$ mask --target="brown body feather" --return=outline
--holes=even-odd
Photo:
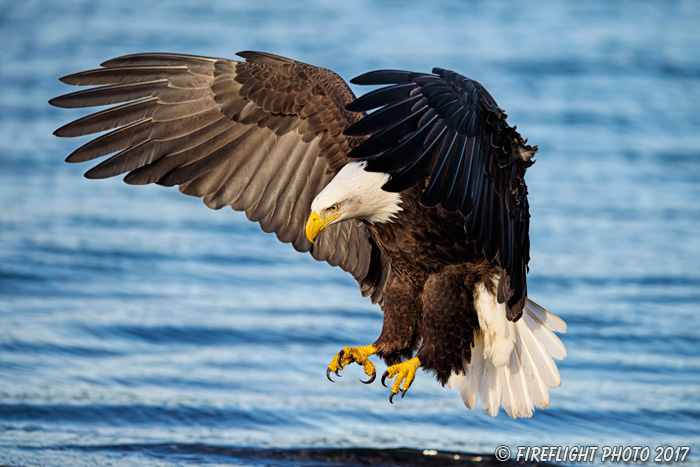
[[[472,292],[476,284],[499,273],[498,267],[488,262],[469,244],[462,224],[463,218],[459,213],[451,213],[439,208],[424,208],[419,201],[421,189],[415,187],[403,193],[402,210],[391,223],[368,225],[371,234],[392,265],[392,276],[385,289],[383,302],[384,320],[382,332],[375,345],[378,354],[390,364],[394,364],[410,356],[417,350],[423,368],[434,372],[441,383],[445,384],[451,373],[463,367],[463,361],[469,362],[474,333],[478,326]]]

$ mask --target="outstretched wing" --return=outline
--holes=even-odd
[[[351,80],[354,84],[389,85],[364,95],[345,108],[352,111],[377,110],[344,131],[347,136],[373,135],[350,152],[349,157],[368,160],[368,170],[391,173],[392,177],[383,188],[389,191],[402,191],[421,182],[425,184],[420,202],[427,207],[439,205],[449,212],[460,211],[465,217],[465,228],[468,238],[488,261],[498,264],[505,272],[498,287],[499,301],[507,301],[508,318],[514,320],[521,316],[527,292],[526,274],[529,257],[529,212],[524,174],[537,148],[528,146],[516,130],[505,122],[507,116],[481,84],[451,71],[435,68],[432,75],[392,70],[373,71]]]
[[[359,139],[343,135],[342,131],[362,116],[344,108],[354,97],[344,81],[334,72],[278,56],[255,52],[241,52],[244,62],[205,57],[170,54],[140,54],[121,57],[103,63],[102,68],[69,75],[60,80],[67,84],[99,86],[58,97],[50,101],[52,105],[69,108],[121,104],[79,119],[56,130],[56,136],[73,137],[112,130],[83,145],[69,156],[67,162],[83,162],[116,153],[88,171],[86,178],[105,178],[126,173],[125,182],[132,184],[155,183],[168,186],[179,185],[180,192],[202,198],[208,207],[216,209],[226,206],[245,212],[248,218],[259,223],[265,232],[275,232],[282,242],[292,243],[299,252],[311,251],[314,258],[338,266],[352,274],[359,283],[363,294],[379,300],[387,265],[373,245],[365,228],[360,222],[346,222],[330,227],[314,246],[307,239],[303,229],[312,201],[348,160],[346,155]]]

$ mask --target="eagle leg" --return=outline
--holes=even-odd
[[[421,364],[419,358],[417,357],[405,362],[390,366],[383,375],[381,381],[383,386],[387,387],[385,383],[386,377],[391,378],[397,376],[392,386],[392,389],[389,400],[393,405],[393,397],[399,393],[399,389],[401,386],[401,382],[404,381],[404,383],[401,391],[402,393],[401,397],[403,398],[406,392],[414,381],[417,369],[419,368]]]
[[[363,366],[365,373],[370,377],[368,381],[359,380],[364,383],[369,384],[375,380],[376,376],[376,370],[374,364],[370,361],[368,357],[376,352],[375,346],[371,345],[360,347],[344,347],[339,353],[335,355],[328,367],[326,374],[327,378],[333,382],[329,375],[333,373],[340,378],[339,371],[347,365],[354,362]]]

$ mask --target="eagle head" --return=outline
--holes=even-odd
[[[317,235],[328,226],[338,222],[354,219],[360,219],[373,224],[391,221],[401,209],[401,194],[384,191],[381,187],[389,180],[390,175],[385,173],[364,171],[367,162],[350,162],[344,166],[323,190],[316,196],[311,205],[311,213],[306,224],[306,236],[312,244]]]

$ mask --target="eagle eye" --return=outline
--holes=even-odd
[[[337,212],[339,209],[339,204],[336,203],[329,207],[327,210],[332,213]]]

